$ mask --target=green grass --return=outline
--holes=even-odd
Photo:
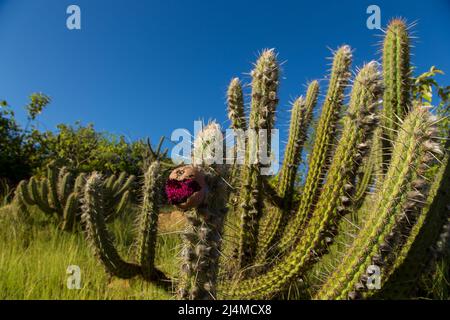
[[[40,212],[32,212],[34,221],[31,227],[27,228],[16,220],[10,206],[5,206],[0,209],[0,300],[9,299],[172,299],[173,295],[157,287],[138,278],[127,281],[116,279],[109,279],[101,266],[91,252],[80,232],[74,234],[61,231],[57,229],[53,222],[46,220]],[[176,260],[180,240],[178,235],[174,234],[159,236],[158,243],[157,266],[170,275],[176,277],[177,268],[178,264]],[[131,246],[133,238],[132,217],[123,217],[111,224],[111,229],[115,236],[120,251],[125,258],[131,256]],[[68,289],[66,284],[69,276],[66,272],[68,265],[78,265],[81,270],[81,289]]]

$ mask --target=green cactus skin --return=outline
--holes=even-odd
[[[316,131],[316,138],[309,162],[308,173],[301,197],[299,206],[296,214],[287,227],[277,247],[277,252],[284,252],[294,243],[297,238],[302,227],[310,217],[314,206],[317,200],[322,183],[327,170],[331,151],[336,132],[336,124],[343,105],[344,95],[344,91],[348,83],[350,76],[349,68],[352,60],[352,55],[350,47],[345,45],[339,48],[335,53],[333,63],[330,81],[326,97],[322,109],[322,111]]]
[[[227,93],[227,97],[228,117],[231,123],[230,127],[235,130],[237,134],[240,130],[246,131],[247,127],[244,108],[244,100],[241,82],[240,82],[239,78],[233,78],[230,83],[228,89]],[[230,171],[229,179],[229,183],[237,189],[239,185],[240,167],[242,167],[238,164],[234,163]],[[243,148],[237,144],[234,150],[234,159],[237,159],[238,152],[238,148]],[[236,195],[232,194],[231,197],[233,197]]]
[[[202,166],[205,177],[209,190],[204,204],[196,208],[186,212],[187,221],[187,225],[183,235],[183,240],[181,278],[177,292],[179,298],[187,300],[209,300],[216,299],[216,289],[223,228],[225,215],[227,211],[225,204],[225,186],[221,177],[216,174],[216,170],[212,170],[207,166]]]
[[[352,299],[360,297],[362,292],[365,288],[364,282],[368,265],[379,265],[382,269],[382,274],[388,272],[384,269],[385,261],[389,259],[389,254],[393,251],[391,245],[403,235],[398,232],[399,226],[417,214],[421,207],[419,204],[424,195],[415,188],[416,184],[425,184],[420,176],[427,162],[427,152],[432,151],[427,146],[431,143],[428,132],[431,126],[430,115],[427,110],[418,107],[405,119],[395,143],[391,162],[382,188],[377,192],[376,199],[367,220],[353,243],[346,253],[346,257],[332,273],[314,298],[321,299]],[[432,143],[433,147],[438,144]]]
[[[351,187],[349,183],[355,174],[356,169],[363,154],[367,148],[366,142],[369,138],[376,124],[376,118],[374,114],[381,94],[381,76],[374,61],[363,67],[355,80],[348,112],[344,119],[342,138],[339,142],[329,171],[327,180],[324,186],[311,219],[303,232],[300,240],[289,254],[279,260],[272,269],[252,279],[224,285],[225,297],[230,298],[267,298],[279,292],[297,278],[315,262],[321,254],[325,253],[335,231],[338,220],[345,212],[351,203],[350,198]]]
[[[131,185],[135,182],[136,178],[134,175],[130,175],[126,181],[120,184],[119,185],[118,190],[113,193],[113,197],[114,201],[117,201],[121,199],[126,191],[130,189]]]
[[[262,208],[262,182],[263,178],[260,173],[260,162],[257,155],[258,160],[256,164],[250,163],[251,142],[246,144],[245,163],[241,172],[241,183],[242,191],[239,198],[241,220],[240,233],[240,240],[238,252],[239,266],[242,268],[249,265],[253,261],[257,248],[257,237]],[[266,129],[270,146],[270,133],[274,120],[275,107],[278,102],[277,95],[279,68],[274,50],[263,51],[252,72],[252,98],[249,124],[249,128],[255,130],[257,134],[260,129]],[[259,150],[259,143],[255,140],[254,150]]]
[[[122,172],[118,175],[120,176],[114,182],[111,189],[111,194],[115,195],[119,190],[121,186],[125,183],[127,176],[126,172]]]
[[[122,214],[126,209],[129,203],[130,203],[131,195],[130,191],[128,189],[123,195],[119,202],[115,208],[115,211],[114,216],[118,216]]]
[[[75,180],[73,174],[65,166],[60,169],[57,168],[54,161],[47,166],[47,177],[39,180],[33,176],[26,185],[27,192],[23,200],[25,205],[30,206],[37,205],[39,209],[50,216],[57,216],[61,228],[66,231],[75,231],[76,229],[72,223],[73,219],[79,222],[80,210],[80,200],[86,180],[86,173],[80,173]],[[122,174],[119,178],[111,175],[105,183],[106,187],[104,191],[105,197],[104,204],[106,209],[104,218],[108,222],[123,212],[128,204],[130,197],[130,192],[128,191],[135,180],[134,175],[127,178],[126,174]]]
[[[14,205],[17,207],[16,214],[20,221],[24,223],[27,223],[30,218],[30,215],[27,204],[30,199],[29,191],[27,188],[26,182],[25,181],[21,181],[17,187],[16,195],[15,196],[14,201]]]
[[[450,168],[449,156],[448,151],[442,159],[437,174],[432,176],[432,183],[430,188],[425,206],[413,227],[406,243],[399,254],[399,258],[396,262],[395,268],[390,272],[390,276],[380,291],[375,294],[374,298],[399,299],[407,299],[413,294],[417,287],[420,278],[428,264],[433,258],[429,256],[434,252],[433,244],[439,242],[439,234],[442,225],[448,222],[450,214],[449,210]],[[447,148],[450,143],[447,143]]]
[[[241,83],[239,78],[233,78],[230,83],[228,88],[227,95],[228,117],[231,122],[231,128],[237,130],[241,129],[242,130],[246,130],[247,126],[245,115],[244,106],[244,101],[242,87]]]
[[[104,204],[104,190],[103,181],[101,175],[93,172],[86,182],[82,207],[83,213],[81,217],[85,228],[87,240],[91,245],[95,254],[102,263],[105,268],[106,272],[117,277],[127,279],[134,277],[141,273],[141,266],[124,261],[120,256],[114,245],[114,241],[112,236],[108,231],[103,215],[105,209]]]
[[[63,219],[62,230],[67,231],[71,231],[74,229],[76,221],[76,215],[79,209],[79,195],[75,193],[71,193],[65,202],[64,212],[63,215]]]
[[[75,180],[73,192],[80,194],[83,192],[84,186],[86,182],[87,176],[87,174],[85,173],[80,173]]]
[[[283,164],[280,172],[280,176],[277,190],[278,196],[284,200],[285,210],[290,210],[290,207],[292,200],[296,174],[300,163],[302,150],[306,137],[307,131],[312,118],[312,113],[317,101],[319,90],[319,86],[318,81],[314,81],[309,84],[305,100],[301,97],[294,102],[293,106],[289,132],[288,143],[286,147]]]
[[[36,189],[37,194],[34,194],[34,198],[38,205],[40,209],[49,215],[53,215],[54,214],[54,210],[51,206],[49,202],[49,193],[48,180],[44,179],[39,182],[39,184],[35,183]],[[32,184],[32,188],[34,187]]]
[[[371,182],[374,181],[374,173],[376,164],[377,150],[378,152],[376,143],[371,145],[370,152],[366,158],[362,160],[362,165],[358,173],[356,181],[354,182],[355,188],[353,199],[353,210],[357,211],[362,205],[364,200],[366,199],[366,194],[370,187]],[[372,143],[377,137],[377,132],[379,128],[377,128],[373,134]]]
[[[161,167],[159,161],[154,161],[149,167],[145,174],[143,190],[143,199],[141,207],[141,212],[138,217],[137,224],[138,235],[137,244],[137,260],[141,266],[143,277],[149,279],[153,279],[155,272],[155,268],[154,264],[155,258],[155,251],[157,236],[157,229],[159,209],[162,202],[162,184]]]
[[[279,176],[277,192],[278,196],[283,200],[282,208],[276,208],[269,213],[264,215],[263,219],[268,221],[261,222],[261,226],[265,226],[260,233],[256,262],[260,264],[264,262],[268,248],[273,246],[276,243],[283,232],[290,215],[294,191],[295,180],[297,175],[297,171],[300,164],[303,146],[306,139],[306,134],[312,118],[312,113],[317,101],[319,90],[319,86],[318,81],[312,81],[308,87],[306,98],[300,97],[294,103],[292,108],[288,142],[285,150],[284,161]]]
[[[164,273],[157,269],[154,264],[158,215],[159,208],[161,203],[161,186],[160,165],[159,160],[151,163],[145,176],[143,201],[138,219],[138,230],[139,234],[136,241],[137,255],[136,259],[138,263],[130,263],[122,259],[114,245],[114,241],[113,236],[109,233],[104,216],[105,210],[105,193],[106,185],[100,174],[94,172],[87,180],[84,192],[82,211],[83,212],[81,218],[86,231],[86,238],[93,249],[95,255],[100,261],[109,275],[125,279],[129,279],[138,276],[140,276],[147,281],[151,281],[165,289],[169,289],[171,285],[171,281],[166,277]],[[126,179],[121,179],[123,183]]]
[[[386,166],[389,162],[392,147],[392,143],[395,139],[398,124],[406,115],[411,107],[410,94],[411,83],[410,76],[410,42],[406,24],[402,19],[393,19],[387,27],[383,45],[383,72],[385,87],[383,100],[382,123],[383,128],[384,168],[386,172]]]
[[[50,205],[54,211],[61,215],[62,211],[63,213],[62,206],[59,200],[58,189],[58,170],[56,166],[52,163],[48,166],[47,171],[47,178],[49,190],[50,192],[48,196]]]
[[[66,202],[73,189],[74,180],[73,175],[72,173],[67,171],[68,170],[64,167],[60,170],[59,174],[57,186],[58,190],[57,189],[59,203],[62,205]]]

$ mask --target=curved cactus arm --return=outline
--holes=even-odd
[[[231,122],[230,128],[237,130],[247,130],[247,125],[245,117],[244,105],[244,101],[242,87],[241,83],[239,78],[233,78],[230,83],[228,88],[227,95],[228,117]]]
[[[66,202],[68,199],[69,195],[73,192],[74,186],[74,177],[72,173],[71,172],[67,172],[65,168],[61,168],[58,181],[58,196],[59,202],[62,206],[66,207]]]
[[[233,78],[230,83],[228,89],[227,93],[227,97],[228,117],[231,123],[230,126],[235,131],[236,135],[240,132],[239,129],[244,131],[247,129],[247,125],[245,117],[244,104],[244,100],[241,82],[240,82],[239,78]],[[243,149],[243,145],[240,145],[242,141],[238,139],[233,152],[234,159],[232,168],[231,168],[229,176],[230,184],[237,189],[240,182],[239,177],[241,165],[236,163],[237,158],[239,149]]]
[[[87,174],[85,173],[80,173],[75,180],[73,191],[79,194],[82,194],[83,192],[87,177]]]
[[[47,179],[42,179],[41,181],[37,181],[33,176],[28,183],[28,188],[30,193],[33,200],[39,208],[40,210],[49,215],[53,215],[54,211],[50,206],[48,202],[48,188]]]
[[[108,192],[111,192],[112,197],[113,196],[117,194],[117,193],[126,182],[127,177],[127,173],[125,172],[121,172],[119,176],[115,181],[113,184],[111,189],[107,189]]]
[[[297,99],[294,103],[292,110],[288,141],[286,148],[282,167],[280,172],[280,176],[278,184],[277,192],[280,197],[284,199],[287,211],[292,200],[292,195],[294,187],[295,179],[301,158],[302,149],[307,136],[307,131],[312,118],[312,113],[317,101],[319,90],[319,85],[317,81],[313,81],[309,85],[305,99],[301,98]]]
[[[344,95],[344,91],[348,83],[350,76],[349,70],[352,58],[351,50],[349,46],[342,46],[335,52],[330,81],[326,97],[323,105],[321,114],[316,131],[316,137],[309,161],[308,172],[301,197],[299,206],[295,215],[285,231],[277,246],[277,250],[282,252],[286,250],[298,236],[299,232],[311,215],[314,205],[317,201],[320,189],[323,183],[323,178],[327,171],[334,138],[336,133],[336,124],[343,105]]]
[[[118,190],[114,193],[113,197],[115,201],[119,200],[127,190],[129,190],[132,184],[135,182],[136,178],[134,175],[130,175],[126,181],[120,186]]]
[[[438,242],[441,226],[447,224],[450,214],[450,198],[449,194],[450,190],[450,165],[448,151],[440,165],[437,174],[432,176],[432,184],[429,191],[425,207],[413,227],[406,243],[403,247],[395,264],[391,271],[386,276],[386,283],[379,292],[375,293],[375,297],[383,297],[391,299],[398,299],[409,298],[414,289],[419,281],[420,276],[428,263],[431,259],[424,259],[434,251],[430,249],[434,243]]]
[[[75,192],[70,194],[65,202],[65,206],[64,208],[62,225],[61,226],[62,230],[66,231],[70,231],[74,229],[76,221],[76,215],[79,208],[79,195]]]
[[[253,260],[256,253],[257,245],[257,237],[262,208],[262,181],[264,178],[261,174],[261,163],[258,152],[260,147],[258,139],[258,135],[261,129],[267,130],[268,145],[270,145],[270,131],[272,127],[274,119],[275,108],[278,101],[277,96],[279,67],[274,50],[263,51],[252,72],[252,95],[251,110],[249,122],[249,128],[252,132],[246,145],[245,162],[241,171],[241,185],[242,187],[239,200],[241,220],[240,230],[239,251],[238,258],[240,267],[244,267],[250,264]]]
[[[117,179],[117,176],[113,174],[106,179],[104,183],[105,183],[105,188],[108,192],[112,193],[113,186]]]
[[[332,273],[314,298],[321,299],[329,299],[336,298],[340,299],[357,298],[362,291],[366,290],[365,281],[367,269],[370,265],[376,265],[381,268],[384,275],[389,270],[385,263],[389,261],[391,255],[395,255],[396,243],[399,237],[403,237],[401,225],[406,223],[417,214],[416,210],[420,210],[424,194],[416,188],[419,184],[423,185],[424,181],[421,177],[429,159],[428,152],[432,151],[428,146],[434,147],[438,144],[430,141],[429,131],[431,124],[430,115],[426,109],[417,108],[405,119],[395,143],[391,162],[382,189],[378,191],[375,202],[370,211],[367,220],[353,243],[346,253],[346,257]]]
[[[21,221],[26,223],[30,218],[29,208],[28,208],[31,204],[32,203],[28,201],[31,200],[27,188],[27,182],[25,181],[21,181],[18,186],[17,186],[13,203],[16,209],[16,214],[17,216],[20,220]]]
[[[22,181],[21,181],[17,187],[17,191],[20,195],[25,204],[29,206],[36,205],[36,202],[35,202],[30,189],[29,190],[29,185],[30,183],[24,180]]]
[[[385,87],[383,101],[382,117],[383,133],[383,143],[384,153],[383,157],[384,167],[384,171],[386,171],[392,149],[392,143],[395,139],[398,124],[406,115],[411,107],[410,94],[411,83],[410,76],[411,72],[410,63],[410,42],[407,27],[405,23],[402,19],[394,19],[389,24],[386,31],[383,46],[383,72]]]
[[[289,219],[294,192],[295,181],[302,154],[302,149],[307,136],[307,131],[312,118],[312,113],[317,101],[319,89],[319,85],[317,81],[312,81],[308,87],[306,98],[301,97],[296,100],[293,105],[289,132],[288,143],[285,150],[284,161],[279,176],[276,193],[282,201],[282,207],[274,209],[264,215],[262,219],[267,220],[265,223],[261,220],[261,226],[266,226],[261,231],[258,237],[259,241],[256,262],[260,263],[264,262],[268,248],[274,245],[279,239]]]
[[[140,274],[141,270],[140,266],[124,261],[120,256],[114,245],[113,237],[108,231],[103,215],[105,210],[104,205],[104,187],[101,175],[97,173],[93,173],[88,179],[85,188],[82,209],[82,220],[85,226],[87,240],[91,245],[95,254],[103,265],[109,274],[122,278],[128,279]]]
[[[125,210],[130,202],[131,196],[131,194],[129,190],[127,190],[123,195],[115,208],[115,212],[114,215],[117,216],[121,215]]]
[[[48,165],[47,170],[47,185],[49,189],[49,194],[44,196],[49,198],[49,204],[53,210],[62,216],[62,206],[59,200],[58,189],[58,169],[55,164],[52,163]]]
[[[224,286],[225,296],[233,298],[262,298],[269,297],[281,291],[310,267],[313,262],[318,259],[319,255],[325,253],[341,216],[351,203],[349,195],[351,188],[350,182],[354,175],[362,155],[367,148],[366,141],[369,139],[375,125],[374,120],[374,115],[381,92],[381,77],[375,62],[371,62],[362,68],[355,80],[348,113],[344,118],[343,133],[336,149],[335,154],[328,173],[328,177],[311,218],[303,231],[300,239],[291,252],[283,257],[268,271],[254,278],[237,282],[233,282]]]
[[[361,206],[370,187],[371,182],[374,180],[374,172],[376,163],[375,159],[377,155],[376,150],[376,145],[372,144],[369,155],[362,161],[362,165],[358,173],[356,181],[354,182],[355,188],[353,199],[353,206],[354,210],[358,210]],[[376,132],[375,130],[373,138],[376,138]]]
[[[145,278],[150,279],[155,278],[155,267],[154,263],[155,259],[155,251],[157,236],[157,229],[159,209],[162,202],[162,180],[161,169],[159,161],[154,161],[149,167],[144,177],[143,196],[143,200],[137,222],[138,235],[137,244],[137,258],[142,269],[142,273]]]
[[[216,289],[223,228],[225,214],[227,210],[225,204],[225,186],[221,177],[207,167],[204,173],[207,185],[210,190],[204,204],[186,213],[187,219],[187,225],[183,235],[183,240],[181,278],[177,292],[179,298],[190,300],[209,300],[216,299]]]
[[[35,177],[31,177],[27,184],[26,183],[27,190],[28,188],[27,192],[31,201],[30,204],[33,205],[37,205],[37,202],[35,198],[35,194],[37,194],[37,187]],[[33,191],[34,190],[36,191]]]

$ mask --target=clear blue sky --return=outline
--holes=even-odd
[[[221,122],[226,121],[225,94],[227,85],[232,76],[244,76],[245,81],[258,52],[264,48],[276,48],[281,61],[285,61],[280,91],[279,122],[282,128],[286,128],[289,100],[303,93],[305,82],[316,78],[323,79],[327,72],[330,53],[329,49],[345,43],[356,49],[354,67],[380,56],[376,52],[380,31],[366,29],[366,7],[373,3],[381,7],[381,17],[383,26],[393,17],[401,16],[418,23],[414,30],[416,36],[413,61],[421,73],[434,64],[448,73],[438,79],[444,84],[450,84],[450,0],[406,1],[363,1],[273,1],[215,0],[191,1],[155,0],[151,1],[133,0],[122,1],[92,0],[0,0],[0,98],[6,99],[16,111],[22,124],[25,120],[23,108],[30,93],[41,91],[53,97],[53,103],[39,119],[42,128],[54,130],[57,123],[92,122],[97,129],[125,135],[131,139],[149,136],[155,141],[161,135],[170,136],[173,129],[183,127],[193,130],[193,120],[214,118]],[[82,13],[82,31],[69,31],[66,27],[66,7],[71,4],[80,5]]]

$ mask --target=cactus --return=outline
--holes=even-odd
[[[278,252],[284,252],[295,240],[300,230],[311,216],[313,208],[317,202],[320,189],[329,164],[333,141],[336,131],[337,121],[343,105],[344,91],[348,83],[350,75],[349,69],[352,57],[350,46],[343,46],[335,52],[329,86],[316,131],[316,136],[309,162],[309,170],[302,192],[299,206],[296,213],[277,245]]]
[[[394,141],[399,124],[404,118],[411,107],[410,94],[411,83],[410,76],[410,42],[406,23],[401,19],[395,19],[388,25],[383,45],[383,74],[385,86],[383,101],[382,117],[383,135],[383,146],[384,152],[383,156],[384,168],[385,172],[390,159],[390,155],[393,141]]]
[[[86,176],[83,172],[74,179],[73,173],[64,167],[58,169],[55,163],[50,163],[47,168],[47,177],[40,179],[36,177],[32,177],[28,182],[24,181],[21,182],[21,192],[17,194],[19,206],[17,210],[22,211],[24,205],[29,207],[36,206],[43,212],[51,217],[56,217],[60,228],[65,231],[71,231],[76,229],[77,223],[80,219],[81,195],[86,180]],[[130,196],[129,190],[136,177],[132,176],[128,177],[124,174],[118,180],[115,176],[111,176],[108,180],[109,185],[105,191],[105,219],[109,221],[122,212],[129,202]]]
[[[157,227],[159,207],[161,204],[162,184],[162,180],[160,172],[160,161],[154,161],[149,167],[145,175],[143,200],[137,222],[139,236],[136,241],[137,254],[136,259],[136,263],[131,263],[123,260],[115,247],[113,237],[108,230],[104,216],[106,212],[105,201],[106,188],[104,178],[99,174],[95,172],[90,175],[86,183],[83,197],[82,214],[81,218],[85,226],[87,240],[93,249],[94,253],[103,265],[107,273],[113,276],[126,279],[140,276],[149,281],[153,281],[167,289],[171,284],[168,278],[159,270],[154,265]]]
[[[395,260],[398,259],[396,251],[392,250],[403,246],[407,225],[414,223],[421,209],[421,205],[427,191],[427,185],[422,176],[431,159],[435,159],[428,154],[436,152],[437,143],[433,141],[431,117],[427,110],[418,107],[405,119],[395,143],[391,162],[384,184],[375,197],[375,202],[368,215],[368,220],[364,225],[346,254],[346,259],[335,269],[315,297],[319,299],[344,298],[358,298],[366,288],[364,279],[368,277],[366,271],[370,265],[376,265],[383,268],[382,275],[395,268]]]
[[[317,81],[312,81],[308,87],[306,98],[300,97],[293,103],[288,142],[285,151],[284,159],[278,181],[277,194],[282,201],[282,208],[275,208],[271,213],[264,216],[265,221],[260,222],[262,226],[265,226],[258,237],[259,239],[256,263],[261,263],[265,260],[268,249],[274,245],[280,238],[290,217],[293,202],[295,181],[301,158],[303,145],[306,139],[307,130],[312,117],[312,113],[317,101],[319,89],[319,85]]]
[[[348,113],[344,120],[343,136],[338,145],[328,175],[328,179],[324,186],[311,219],[302,234],[303,236],[288,255],[283,258],[275,266],[265,273],[254,278],[230,284],[224,287],[226,297],[244,297],[259,298],[271,296],[279,291],[297,277],[309,266],[326,250],[338,220],[345,212],[350,203],[349,193],[351,189],[350,182],[362,153],[366,148],[365,142],[368,138],[375,125],[373,116],[381,87],[380,76],[375,63],[371,62],[363,68],[355,81]]]
[[[280,68],[274,49],[262,51],[252,71],[250,113],[247,120],[244,113],[245,97],[239,78],[231,79],[227,94],[227,108],[232,130],[247,130],[244,164],[235,163],[231,165],[215,162],[216,156],[222,156],[222,129],[215,121],[205,127],[195,139],[192,163],[176,167],[162,163],[160,156],[161,141],[155,153],[150,146],[144,178],[142,202],[137,217],[136,257],[130,263],[122,258],[107,227],[107,222],[125,210],[133,180],[125,175],[105,177],[97,173],[75,177],[66,169],[49,168],[47,178],[21,182],[17,188],[15,201],[20,219],[27,221],[30,217],[29,208],[36,205],[47,214],[61,217],[63,229],[72,229],[76,221],[79,203],[82,197],[82,224],[95,254],[110,275],[126,279],[140,277],[168,288],[173,282],[155,266],[158,214],[164,200],[183,211],[186,218],[186,228],[182,233],[182,246],[176,297],[182,299],[262,299],[283,297],[294,286],[302,290],[301,294],[316,299],[407,298],[419,290],[420,283],[442,263],[450,244],[449,202],[449,146],[438,142],[447,140],[437,128],[440,119],[419,101],[412,101],[410,80],[409,41],[406,23],[396,18],[387,28],[383,49],[383,71],[377,62],[369,62],[356,72],[354,79],[350,80],[351,48],[345,44],[335,52],[327,91],[314,133],[314,140],[308,157],[305,180],[297,187],[297,173],[318,93],[318,81],[310,82],[305,98],[300,97],[293,103],[288,142],[280,172],[276,177],[263,175],[262,154],[258,151],[262,140],[251,140],[266,130],[268,143],[274,126]],[[374,268],[381,271],[381,290],[368,290]],[[345,96],[347,84],[352,84],[348,104]],[[237,230],[229,226],[237,218],[241,219]],[[316,272],[324,272],[326,276],[312,279]],[[167,177],[163,167],[173,169]],[[330,263],[336,265],[330,270],[326,270]]]
[[[200,299],[205,300],[216,299],[216,289],[223,228],[225,215],[227,211],[226,204],[226,190],[222,175],[226,175],[223,164],[212,164],[208,161],[216,154],[215,148],[204,147],[216,143],[221,134],[220,127],[215,123],[209,123],[198,135],[194,144],[194,150],[192,156],[194,164],[179,167],[173,170],[169,176],[165,189],[168,200],[184,211],[187,219],[187,226],[183,233],[181,276],[177,292],[178,297],[182,299],[195,300]]]
[[[253,261],[257,248],[257,240],[256,235],[258,234],[259,222],[262,212],[262,190],[263,188],[260,164],[258,152],[260,146],[256,138],[260,130],[267,130],[267,135],[270,146],[270,134],[274,120],[275,108],[278,101],[277,96],[279,69],[274,50],[263,51],[252,72],[252,99],[249,123],[249,129],[255,130],[253,138],[246,144],[245,163],[241,171],[241,181],[242,191],[239,200],[241,220],[240,233],[241,231],[238,255],[239,259],[239,266],[242,268],[249,265]]]
[[[309,293],[316,299],[350,299],[374,296],[374,291],[368,291],[364,283],[369,278],[367,267],[377,265],[382,271],[384,293],[398,286],[399,274],[404,273],[413,253],[423,256],[426,252],[416,249],[418,241],[429,238],[420,248],[442,248],[448,240],[447,216],[443,213],[435,214],[446,203],[442,199],[446,168],[448,157],[444,157],[437,142],[436,119],[425,107],[413,106],[409,101],[401,100],[402,109],[380,111],[382,96],[386,95],[379,66],[376,62],[370,62],[360,69],[353,82],[348,109],[343,112],[345,88],[350,81],[351,50],[347,45],[336,51],[328,90],[316,130],[316,135],[308,163],[308,172],[297,203],[295,197],[294,181],[308,124],[317,93],[316,81],[309,87],[306,101],[301,98],[295,101],[291,118],[289,139],[281,171],[273,187],[267,176],[260,175],[261,166],[248,163],[251,150],[247,142],[245,153],[246,163],[240,168],[241,178],[234,183],[240,192],[240,208],[236,209],[232,200],[222,207],[234,209],[241,215],[242,223],[239,230],[237,255],[226,246],[222,263],[218,268],[214,258],[214,269],[201,269],[194,262],[205,258],[195,254],[198,245],[217,248],[200,240],[198,227],[204,225],[199,213],[212,202],[219,207],[223,199],[202,197],[199,190],[208,190],[208,195],[224,196],[225,191],[216,192],[208,188],[211,182],[204,179],[201,188],[191,190],[190,210],[188,215],[189,227],[185,235],[185,246],[179,297],[186,299],[224,298],[255,299],[280,297],[289,287],[305,280],[312,267],[331,257],[323,258],[327,253],[334,254],[339,243],[334,242],[336,236],[349,242],[344,246],[346,256],[328,276]],[[276,99],[277,77],[268,71],[278,67],[273,51],[264,51],[255,66],[252,76],[252,102],[248,125],[250,129],[272,129]],[[238,79],[233,79],[228,90],[228,108],[232,128],[244,128],[242,92]],[[391,138],[394,143],[387,162],[382,158],[387,154],[384,148],[386,116],[396,120]],[[338,235],[346,223],[352,223],[358,232],[350,237]],[[441,177],[430,186],[431,175],[437,167]],[[198,162],[196,169],[204,175],[210,166]],[[217,267],[221,276],[216,286],[216,280],[209,282],[208,274],[217,277]],[[261,82],[260,74],[266,70],[265,82]],[[399,91],[409,90],[403,81]],[[408,93],[398,92],[400,97],[408,97]],[[290,208],[295,209],[295,214],[290,216]],[[442,227],[430,227],[431,222]],[[352,214],[351,219],[345,217],[348,213]],[[220,235],[220,226],[215,235]]]

